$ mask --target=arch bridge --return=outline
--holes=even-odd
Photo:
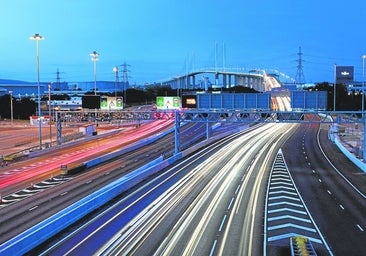
[[[246,87],[249,87],[261,92],[270,90],[267,86],[265,79],[266,75],[267,76],[265,71],[260,69],[229,68],[228,68],[204,68],[188,72],[184,74],[173,77],[160,82],[162,84],[170,85],[173,89],[193,89],[197,88],[203,89],[207,91],[210,84],[206,76],[204,75],[213,75],[215,79],[214,85],[218,85],[220,81],[222,87],[229,88],[233,84]],[[200,75],[201,79],[197,79]]]

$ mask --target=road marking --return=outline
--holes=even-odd
[[[221,232],[223,227],[226,220],[227,215],[225,214],[222,220],[219,228],[219,232]]]
[[[286,199],[296,201],[301,201],[299,200],[301,199],[292,197],[286,196],[278,196],[274,197],[269,197],[268,200],[284,199]]]
[[[233,202],[235,199],[233,196],[227,208],[227,210],[230,210],[231,207]]]
[[[214,255],[215,247],[216,249],[217,240],[215,240],[213,244],[209,255],[211,256]]]
[[[237,187],[236,192],[235,190],[235,194],[237,194],[240,188],[240,183]]]
[[[286,191],[272,191],[274,192],[269,192],[270,195],[275,194],[287,194],[296,196],[297,194],[297,193]]]
[[[293,187],[292,186],[292,184],[288,182],[274,182],[272,183],[271,184],[271,188],[270,188],[271,190],[273,185],[274,186],[276,187],[278,185],[285,185],[289,188]]]
[[[274,177],[278,178],[276,177],[281,177],[285,179],[286,180],[288,180],[288,175],[282,174],[279,173],[278,175],[277,173],[272,175],[273,179]]]
[[[28,211],[32,211],[36,209],[37,207],[38,209],[38,205],[36,206],[35,206],[29,209]]]
[[[332,194],[331,191],[327,190],[328,194],[331,195]]]
[[[246,175],[245,173],[241,179],[241,182],[243,182],[246,176]]]
[[[269,237],[268,236],[268,241],[274,241],[283,239],[287,239],[294,236],[301,236],[301,234],[293,233],[288,233],[280,235]],[[321,244],[323,244],[323,242],[319,239],[318,239],[311,237],[307,236],[311,241]]]
[[[303,208],[305,207],[301,204],[297,204],[289,202],[284,201],[280,201],[282,202],[270,203],[269,202],[268,206],[273,206],[284,205],[288,205],[298,207]]]
[[[290,215],[280,215],[282,216],[268,218],[268,221],[274,221],[284,219],[292,219],[297,220],[303,222],[310,223],[312,222],[308,219],[301,218]]]
[[[286,186],[272,186],[271,185],[270,190],[285,189],[294,191],[296,190],[292,187]]]
[[[364,230],[358,223],[357,226],[360,230],[361,231],[363,232]]]
[[[340,204],[339,207],[343,210],[346,208],[342,207],[344,206]]]
[[[288,211],[301,214],[306,215],[308,214],[304,211],[297,210],[289,208],[279,208],[281,209],[269,210],[268,209],[268,213],[276,213],[286,211]]]
[[[318,228],[314,222],[295,185],[287,166],[281,150],[279,150],[272,167],[269,183],[267,190],[266,213],[266,223],[265,227],[266,237],[266,242],[271,243],[276,242],[280,240],[284,241],[289,238],[295,236],[304,236],[308,238],[312,241],[327,246],[325,241]],[[310,166],[309,158],[304,151],[307,164]],[[311,169],[313,173],[317,172],[313,169]],[[277,168],[281,165],[281,169]]]
[[[268,227],[268,230],[273,230],[286,228],[290,227],[299,229],[304,230],[315,233],[317,232],[316,229],[303,226],[294,224],[292,223],[284,223],[286,224],[277,225]]]
[[[280,180],[281,181],[285,181],[290,182],[292,181],[288,178],[273,178],[274,181]]]

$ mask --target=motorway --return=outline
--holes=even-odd
[[[261,127],[254,132],[243,135],[238,139],[229,138],[228,144],[207,148],[153,180],[119,201],[113,208],[114,215],[106,211],[91,220],[93,232],[87,226],[83,226],[76,232],[56,246],[51,254],[77,255],[93,248],[89,253],[112,255],[117,254],[146,255],[264,255],[278,255],[278,253],[289,253],[289,240],[271,242],[263,249],[263,231],[263,219],[263,203],[270,166],[273,162],[275,153],[281,148],[294,182],[304,202],[311,220],[316,227],[320,242],[312,242],[319,255],[364,255],[365,247],[365,222],[363,217],[365,213],[364,192],[365,176],[347,160],[327,138],[327,126],[315,124],[307,125],[274,124]],[[286,232],[294,232],[298,234],[308,234],[311,229],[299,228],[281,229],[286,238]],[[337,170],[322,156],[321,148],[327,152]],[[105,247],[96,246],[96,241],[104,241]],[[85,233],[89,234],[83,238],[74,238]],[[105,235],[117,233],[108,240]],[[356,187],[352,187],[344,177]],[[109,232],[112,225],[114,232]],[[118,229],[115,223],[120,223]]]
[[[52,150],[35,158],[31,158],[25,161],[12,163],[12,164],[0,170],[0,190],[2,195],[4,196],[29,186],[43,180],[60,174],[60,165],[77,165],[87,160],[92,159],[99,155],[105,154],[112,151],[137,141],[143,138],[157,133],[172,125],[172,121],[160,120],[142,126],[138,129],[134,129],[122,130],[118,132],[102,138],[92,138],[89,140],[82,143],[75,143],[54,151]]]
[[[108,135],[103,138],[98,138],[82,143],[67,145],[61,149],[53,151],[39,157],[29,159],[25,161],[13,163],[9,166],[1,169],[0,184],[4,202],[0,206],[0,211],[1,215],[0,220],[1,227],[0,232],[0,243],[5,241],[16,234],[22,231],[54,213],[88,194],[92,191],[105,185],[115,178],[149,160],[141,157],[143,152],[140,154],[132,152],[130,158],[134,159],[122,158],[123,163],[119,162],[118,168],[113,168],[119,171],[109,175],[109,180],[96,180],[93,184],[82,186],[81,184],[90,182],[98,178],[98,171],[91,173],[87,173],[68,179],[56,186],[52,186],[41,192],[37,191],[30,196],[24,197],[20,197],[15,195],[23,195],[32,188],[28,187],[31,182],[35,185],[45,180],[50,180],[52,176],[56,177],[60,175],[60,165],[64,163],[73,164],[91,159],[99,155],[107,153],[119,148],[124,147],[142,138],[159,132],[170,127],[171,121],[162,120],[141,126],[140,129],[121,131],[116,134]],[[160,151],[154,153],[160,155],[163,153],[169,154],[168,150]],[[165,143],[162,148],[167,144],[171,144],[172,136]],[[10,199],[18,199],[13,203]],[[69,193],[70,189],[74,193]],[[11,204],[6,204],[9,200]]]
[[[56,255],[79,255],[86,252],[90,254],[103,252],[92,251],[106,249],[110,255],[132,254],[137,255],[153,255],[153,253],[168,255],[209,255],[211,251],[223,255],[260,255],[262,243],[262,230],[257,228],[262,226],[263,210],[262,198],[264,198],[266,178],[273,159],[273,151],[277,150],[287,137],[291,135],[291,131],[295,124],[267,124],[247,133],[228,138],[201,151],[196,153],[181,163],[169,169],[161,175],[143,185],[130,194],[124,197],[110,208],[96,216],[64,239],[59,240],[54,246],[45,246],[52,249],[46,252]],[[102,243],[115,245],[104,248]]]
[[[329,244],[331,251],[334,255],[365,255],[366,249],[366,185],[366,178],[365,174],[345,157],[327,137],[329,125],[309,124],[300,127],[282,149],[289,168],[297,187],[314,219]]]
[[[174,134],[170,134],[152,144],[124,155],[114,161],[109,162],[97,167],[90,171],[77,176],[70,177],[63,182],[59,184],[50,185],[52,180],[48,179],[46,189],[38,189],[45,182],[37,183],[37,188],[34,193],[22,199],[10,204],[2,204],[0,208],[1,216],[0,242],[4,242],[11,237],[19,233],[83,197],[115,180],[120,177],[146,163],[162,155],[168,157],[172,155],[174,151]],[[121,147],[136,140],[136,136],[144,134],[144,132],[157,133],[161,128],[166,129],[172,123],[164,121],[159,121],[148,125],[144,125],[137,131],[135,129],[132,136],[125,135],[120,139],[124,142],[118,147]],[[189,142],[193,143],[192,140],[198,140],[205,137],[203,132],[207,127],[203,124],[193,124],[184,126],[181,132],[181,140],[185,140],[185,147],[190,146]],[[71,161],[70,150],[77,151],[79,147],[84,148],[82,155],[86,154],[90,159],[96,155],[89,155],[83,152],[93,153],[87,143],[82,143],[81,145],[63,148],[63,151],[57,151],[52,154],[59,155],[63,152],[68,156],[68,160]],[[98,145],[100,150],[102,145],[113,145],[118,142],[120,143],[115,134],[89,143]],[[12,191],[17,187],[22,185],[17,184],[5,189]],[[110,152],[114,148],[110,148],[106,151],[98,150],[99,154]],[[19,191],[23,195],[29,192],[29,188]],[[44,163],[46,171],[49,164]],[[58,167],[56,176],[61,172]],[[159,123],[166,123],[160,127]],[[11,168],[17,166],[12,163]],[[201,134],[200,138],[197,134]]]
[[[319,255],[364,255],[366,250],[365,239],[366,190],[365,186],[366,178],[327,138],[328,125],[310,124],[297,125],[293,124],[266,124],[250,133],[243,134],[238,138],[229,138],[221,146],[213,145],[195,154],[180,164],[116,200],[113,207],[104,209],[89,220],[91,227],[80,223],[77,232],[67,235],[65,240],[46,246],[51,254],[59,254],[78,255],[85,252],[92,253],[150,255],[263,255],[265,250],[268,255],[275,255],[279,252],[289,253],[288,242],[274,244],[268,243],[268,248],[263,249],[263,229],[264,201],[269,173],[277,152],[281,148],[290,173],[320,237],[325,238],[321,245],[315,244]],[[30,204],[20,207],[21,211],[39,215],[44,213],[50,208],[60,209],[65,206],[57,204],[56,197],[65,197],[64,202],[74,199],[75,195],[69,192],[75,189],[75,193],[81,196],[86,194],[95,181],[111,174],[110,170],[121,169],[130,164],[133,169],[132,162],[139,156],[146,159],[148,155],[161,153],[153,147],[141,152],[137,152],[124,162],[112,162],[100,168],[99,177],[92,173],[75,180],[74,188],[59,185],[57,189],[33,197],[35,204],[40,200],[49,201],[47,205],[30,208]],[[112,177],[97,185],[99,187],[111,181]],[[77,184],[81,187],[85,186],[83,192],[78,191]],[[156,147],[161,148],[169,142],[166,141]],[[283,229],[283,235],[287,236],[288,229]],[[28,219],[30,225],[35,222]],[[55,200],[55,205],[48,204]],[[302,233],[298,228],[295,233]],[[115,231],[108,230],[112,226]]]

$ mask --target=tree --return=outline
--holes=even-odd
[[[343,84],[336,84],[336,110],[361,110],[361,104],[363,94],[357,93],[358,92],[349,93],[345,85]],[[308,87],[307,90],[318,91],[327,91],[327,109],[329,110],[333,110],[334,108],[334,86],[329,84],[328,82],[321,82],[323,83],[319,83],[312,87]]]

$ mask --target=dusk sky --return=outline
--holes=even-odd
[[[125,63],[129,64],[129,84],[160,81],[198,68],[215,67],[215,48],[218,66],[278,70],[295,79],[299,47],[301,46],[303,54],[303,69],[306,82],[334,81],[333,64],[355,66],[355,80],[362,81],[362,54],[366,54],[366,0],[333,1],[305,0],[265,0],[261,1],[231,0],[226,1],[210,0],[147,0],[143,1],[125,0],[1,0],[0,5],[1,14],[0,19],[1,28],[0,39],[0,79],[9,79],[29,81],[37,81],[37,74],[35,42],[28,39],[37,32],[46,38],[39,43],[41,82],[55,81],[57,68],[61,73],[61,81],[93,81],[93,64],[89,55],[94,50],[100,54],[97,64],[97,80],[114,81],[113,67]]]

